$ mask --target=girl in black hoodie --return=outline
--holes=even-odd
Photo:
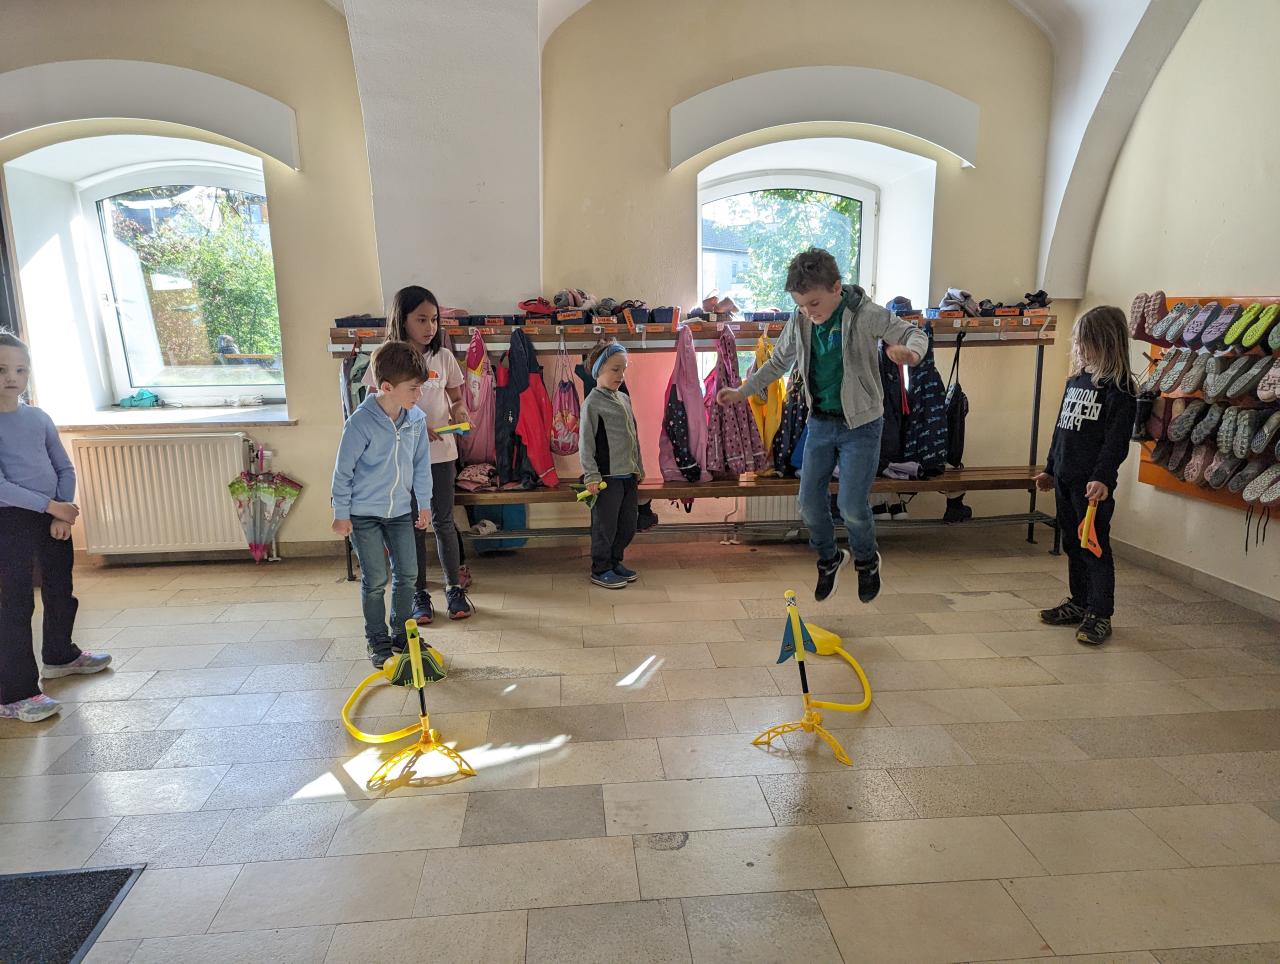
[[[1115,306],[1100,306],[1085,313],[1076,323],[1072,337],[1071,367],[1045,470],[1035,478],[1040,490],[1056,490],[1057,522],[1069,560],[1070,597],[1056,607],[1040,612],[1041,621],[1051,625],[1078,625],[1077,640],[1097,646],[1111,636],[1114,601],[1115,572],[1109,537],[1119,467],[1127,456],[1136,407],[1135,387],[1129,360],[1128,331],[1124,312]],[[1077,532],[1090,502],[1096,503],[1095,532],[1102,553],[1100,557],[1081,547]]]

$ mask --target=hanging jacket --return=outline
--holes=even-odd
[[[789,478],[796,476],[796,469],[792,459],[807,423],[808,412],[803,385],[803,377],[799,371],[794,371],[788,387],[778,430],[773,437],[771,448],[771,458],[774,470],[778,475]]]
[[[920,477],[927,478],[940,474],[945,470],[947,449],[947,429],[945,413],[945,386],[936,367],[933,350],[933,333],[930,325],[924,329],[928,339],[928,348],[920,363],[913,370],[908,394],[910,410],[906,418],[902,457],[901,461],[918,462],[921,468]]]
[[[487,347],[478,329],[473,329],[466,357],[462,398],[472,431],[458,437],[460,455],[464,464],[494,464],[497,460],[495,440],[495,388],[493,368],[487,354]]]
[[[767,452],[771,452],[773,440],[781,422],[784,404],[785,388],[784,380],[780,378],[772,382],[765,388],[763,397],[756,395],[748,396],[748,402],[760,436],[763,448]],[[773,353],[773,347],[767,336],[761,335],[757,341],[754,364],[755,371],[760,369]],[[764,471],[770,475],[773,471],[772,459]]]
[[[739,388],[741,384],[737,361],[736,339],[731,328],[725,325],[720,334],[716,365],[705,381],[706,393],[704,403],[708,427],[706,468],[713,474],[733,477],[749,472],[757,472],[768,466],[768,461],[750,407],[745,401],[723,406],[716,403],[716,394],[720,388]]]
[[[698,374],[693,336],[689,328],[681,327],[676,338],[676,361],[668,383],[661,431],[659,438],[659,461],[662,478],[666,481],[703,482],[711,478],[705,467],[707,428],[702,387]]]
[[[910,406],[903,375],[903,366],[889,359],[885,351],[886,345],[882,342],[879,348],[879,376],[881,380],[884,403],[884,409],[881,445],[877,473],[883,475],[888,464],[901,461],[903,448],[903,434]]]
[[[542,485],[554,487],[559,484],[550,449],[551,403],[542,379],[542,370],[527,334],[517,328],[513,331],[505,365],[497,370],[495,437],[499,478],[502,484],[518,483],[527,489]]]

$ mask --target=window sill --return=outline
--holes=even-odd
[[[290,417],[286,404],[235,408],[201,408],[197,407],[144,409],[112,409],[80,413],[55,419],[57,426],[62,432],[108,430],[114,431],[209,428],[218,429],[234,429],[270,426],[293,426],[298,424],[297,419]]]

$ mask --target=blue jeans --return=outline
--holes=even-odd
[[[811,416],[808,421],[799,495],[801,516],[810,534],[810,544],[822,561],[836,556],[835,530],[828,490],[837,464],[840,473],[837,503],[846,525],[855,563],[873,562],[877,552],[874,522],[868,496],[878,468],[883,419],[880,418],[851,430],[842,421]]]
[[[396,518],[353,516],[351,539],[360,564],[362,603],[366,639],[371,641],[386,638],[404,639],[405,635],[404,624],[412,612],[414,585],[417,573],[417,560],[414,539],[413,515],[407,514]],[[389,633],[386,619],[385,591],[389,578],[392,585]],[[390,573],[386,556],[390,554]]]

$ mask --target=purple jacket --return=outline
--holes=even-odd
[[[739,388],[741,384],[738,366],[736,339],[731,328],[725,325],[720,335],[716,366],[706,379],[706,412],[708,428],[706,467],[715,475],[739,476],[744,473],[761,471],[768,466],[768,459],[753,415],[746,401],[720,407],[714,399],[720,388]]]

